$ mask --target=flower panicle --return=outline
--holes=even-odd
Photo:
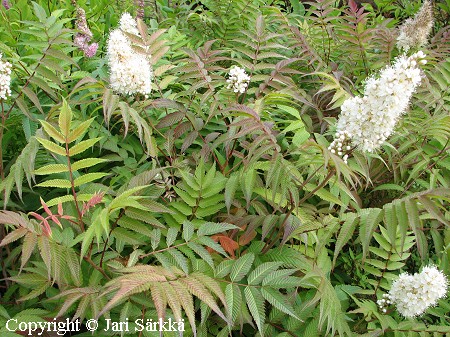
[[[406,111],[413,93],[421,81],[422,75],[419,65],[426,63],[425,54],[421,51],[410,56],[402,55],[398,57],[393,65],[382,70],[377,78],[373,76],[366,81],[363,97],[358,96],[347,99],[341,106],[341,113],[337,122],[336,137],[329,147],[330,151],[341,156],[347,156],[343,161],[347,161],[349,149],[357,148],[363,151],[372,152],[376,151],[393,132],[396,125],[400,118]]]
[[[74,44],[83,52],[86,57],[93,57],[96,53],[98,48],[98,44],[94,42],[94,43],[89,44],[93,36],[93,35],[87,24],[86,15],[85,11],[80,7],[76,8],[77,17],[75,26],[78,31],[74,38]]]
[[[436,305],[439,299],[446,297],[448,285],[448,280],[442,271],[438,270],[435,266],[425,266],[421,272],[413,275],[407,273],[403,273],[394,281],[388,294],[384,294],[382,298],[377,303],[382,312],[386,314],[386,308],[391,304],[395,305],[398,311],[402,316],[410,318],[422,315],[428,308]]]
[[[132,18],[129,13],[123,13],[120,19],[119,28],[113,30],[110,34],[107,46],[107,55],[110,71],[110,84],[112,89],[117,92],[124,95],[133,95],[138,93],[147,97],[151,91],[151,82],[153,78],[153,72],[150,61],[150,56],[139,52],[134,49],[131,42],[126,34],[130,34],[140,36],[137,26],[136,20]]]
[[[5,60],[2,60],[3,55],[0,52],[0,99],[6,100],[11,94],[10,83],[11,85],[11,63]]]
[[[144,19],[145,11],[145,4],[144,0],[135,0],[136,5],[137,9],[137,13],[136,18],[141,19],[141,20]]]
[[[244,93],[248,86],[250,80],[250,76],[246,73],[244,69],[235,65],[230,68],[229,74],[229,78],[225,81],[228,83],[227,88],[228,89],[232,89],[236,93]]]
[[[424,0],[422,6],[415,16],[406,20],[400,27],[400,33],[397,39],[397,48],[406,52],[412,48],[419,48],[427,44],[428,37],[432,29],[434,21],[433,14],[433,8],[432,4],[430,0]]]

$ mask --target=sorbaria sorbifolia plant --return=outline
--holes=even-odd
[[[159,332],[142,330],[140,323],[147,322],[151,331],[158,319],[182,324],[183,336],[443,336],[450,333],[448,290],[450,231],[450,198],[449,36],[442,1],[411,1],[403,7],[379,0],[369,2],[318,0],[309,2],[248,0],[68,1],[17,0],[1,7],[0,123],[0,336],[17,336],[15,322],[52,322],[79,319],[83,325],[90,319],[99,319],[98,336],[160,336]],[[109,329],[106,320],[127,323],[127,329]],[[178,332],[165,331],[164,336],[180,336]],[[79,332],[78,336],[92,336],[91,332]]]

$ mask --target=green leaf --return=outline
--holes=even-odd
[[[212,204],[206,207],[205,206],[202,202],[207,200],[203,199],[200,203],[201,203],[203,207],[199,207],[195,212],[195,215],[200,219],[217,214],[221,209],[225,206],[224,203]],[[222,200],[222,196],[218,194],[218,198]]]
[[[80,257],[81,261],[86,254],[90,247],[91,243],[93,239],[96,234],[96,225],[94,224],[90,226],[89,227],[83,234],[82,232],[83,238],[81,248]]]
[[[245,297],[247,305],[260,333],[262,333],[265,320],[265,312],[264,299],[261,293],[258,289],[253,287],[247,286],[244,290]]]
[[[424,260],[427,250],[428,252],[428,247],[427,240],[423,232],[419,212],[416,201],[408,199],[404,203],[407,212],[409,223],[409,225],[413,231],[416,239],[416,243],[420,257]]]
[[[232,174],[226,183],[224,195],[225,203],[228,213],[230,210],[231,204],[233,200],[238,183],[239,182],[238,177],[236,174]]]
[[[88,130],[90,126],[94,119],[95,118],[92,118],[79,124],[76,128],[72,130],[68,136],[68,138],[67,142],[70,143],[76,140],[84,135]]]
[[[188,216],[192,214],[192,208],[188,205],[183,202],[173,202],[169,205],[174,208],[182,214],[186,216]]]
[[[65,188],[71,188],[72,186],[70,181],[66,179],[51,179],[38,184],[36,186],[42,187],[46,187]]]
[[[36,137],[36,138],[40,144],[41,143],[44,147],[44,148],[56,154],[63,155],[61,156],[66,156],[66,150],[62,147],[48,140],[42,138]]]
[[[341,206],[343,205],[341,200],[330,192],[324,188],[321,188],[313,193],[322,199],[331,203],[333,203]],[[318,187],[311,183],[309,183],[304,186],[305,190],[311,192],[313,191]]]
[[[157,250],[155,249],[158,248],[161,238],[161,231],[159,228],[155,228],[152,232],[151,241],[151,245],[153,250]]]
[[[109,205],[109,208],[112,210],[118,208],[123,208],[126,203],[127,200],[130,199],[130,196],[135,193],[149,186],[138,186],[133,188],[132,188],[125,191],[119,195],[114,198]],[[139,206],[135,208],[141,208],[140,204]]]
[[[357,223],[357,218],[356,214],[352,214],[350,212],[347,218],[342,226],[337,239],[336,241],[333,260],[333,268],[334,266],[337,258],[340,252],[346,243],[349,241],[353,234],[355,230]]]
[[[266,288],[261,288],[261,293],[262,295],[268,302],[281,311],[299,320],[298,316],[296,315],[292,306],[287,302],[285,298],[279,291],[270,288],[264,287]]]
[[[141,245],[145,243],[141,240],[139,235],[133,232],[127,230],[121,227],[116,227],[111,233],[115,238],[123,241],[128,244],[133,245]]]
[[[63,136],[67,138],[69,134],[71,125],[72,117],[72,113],[71,109],[68,105],[66,100],[64,99],[63,99],[58,121],[59,127]],[[49,49],[48,52],[50,51]]]
[[[72,170],[74,171],[79,170],[85,168],[91,167],[100,163],[108,162],[108,160],[107,159],[97,158],[87,158],[74,162],[71,166]]]
[[[43,120],[39,120],[42,125],[46,133],[57,141],[61,143],[65,143],[65,141],[64,136],[49,123]]]
[[[142,210],[144,209],[128,208],[125,212],[126,215],[133,219],[138,220],[147,224],[149,224],[152,226],[162,228],[166,228],[160,221],[156,219],[148,209]],[[146,208],[150,206],[144,202],[149,200],[143,200],[143,204]]]
[[[182,170],[180,170],[180,173],[182,177],[182,179],[188,186],[196,191],[200,191],[200,186],[198,182],[196,180],[193,175],[189,173]]]
[[[151,238],[153,234],[151,233],[153,233],[151,228],[145,224],[137,220],[130,218],[127,216],[122,216],[117,222],[119,226],[129,229],[135,232],[148,237]]]
[[[228,316],[232,326],[233,326],[236,320],[239,315],[241,310],[242,300],[242,294],[239,286],[235,284],[228,284],[225,289],[225,296],[227,305],[229,309],[229,311]]]
[[[215,276],[217,278],[223,278],[227,276],[231,271],[233,265],[235,261],[233,260],[224,260],[217,266]]]
[[[35,2],[34,1],[32,2],[33,6],[34,12],[36,16],[39,20],[42,23],[46,21],[47,15],[44,8]]]
[[[176,228],[172,227],[170,228],[169,228],[167,232],[166,241],[167,247],[168,247],[172,246],[176,239],[179,232],[180,231]]]
[[[36,233],[28,232],[25,236],[22,247],[22,251],[21,262],[20,271],[21,271],[28,261],[35,248],[37,244],[37,237]]]
[[[375,228],[383,218],[383,210],[378,208],[366,208],[359,211],[360,219],[360,230],[359,234],[361,242],[363,249],[363,255],[362,260],[364,261],[367,254],[371,239]]]
[[[28,233],[28,229],[23,227],[20,227],[18,228],[6,235],[0,243],[0,247],[4,246],[21,238],[27,234]]]
[[[181,198],[185,203],[191,207],[195,207],[196,205],[196,199],[180,188],[179,188],[175,186],[173,188],[177,195],[181,197]]]
[[[225,256],[229,256],[227,254],[220,244],[219,244],[208,236],[199,236],[197,240],[200,243],[208,247]]]
[[[64,172],[68,172],[68,166],[65,164],[49,164],[34,171],[34,174],[39,175],[47,175],[51,174]]]
[[[186,245],[191,249],[205,261],[209,265],[214,269],[215,266],[212,258],[208,251],[202,246],[194,242],[190,242]]]
[[[7,319],[11,318],[8,312],[4,307],[5,306],[0,305],[0,316],[3,317]],[[16,337],[18,336],[13,336]]]
[[[263,263],[253,270],[249,275],[247,279],[249,285],[256,285],[260,283],[268,274],[283,265],[283,263],[281,262],[276,261],[274,262],[269,262]]]
[[[77,187],[82,185],[93,181],[101,178],[109,174],[105,173],[97,172],[95,173],[90,173],[83,175],[80,177],[75,179],[74,182],[74,186]]]
[[[208,290],[203,284],[199,282],[199,277],[193,278],[188,277],[179,279],[179,281],[185,283],[191,293],[197,297],[211,308],[217,314],[225,321],[228,321],[226,317],[220,309],[216,302],[214,298]]]
[[[183,239],[187,242],[191,239],[194,233],[194,225],[190,222],[186,220],[183,224]]]
[[[42,294],[51,286],[51,282],[47,280],[46,282],[39,286],[33,287],[33,290],[26,295],[18,299],[18,301],[27,301],[31,299],[35,298]],[[2,335],[3,337],[3,332]]]
[[[65,261],[64,261],[68,268],[72,277],[72,279],[75,285],[79,287],[82,285],[83,276],[79,260],[78,259],[77,255],[74,249],[68,247],[64,247],[65,251]]]
[[[99,141],[103,137],[96,137],[98,138],[88,139],[77,144],[73,146],[69,149],[69,156],[74,156],[85,151],[86,150],[91,147]]]
[[[255,257],[256,256],[252,253],[248,253],[236,260],[233,266],[230,274],[230,278],[232,282],[237,282],[243,279],[247,274],[251,268],[253,264]]]
[[[225,223],[218,223],[208,222],[202,225],[201,225],[197,232],[198,237],[199,236],[208,236],[224,232],[228,230],[236,229],[240,228],[236,226],[231,224]]]
[[[74,199],[73,195],[67,195],[65,196],[57,197],[50,200],[46,202],[47,206],[50,207],[54,206],[60,203],[65,203],[74,201]],[[80,202],[86,202],[88,201],[92,198],[93,194],[88,194],[80,193],[82,194],[77,194],[77,201]]]
[[[257,174],[255,169],[247,169],[249,170],[242,171],[241,181],[242,185],[242,191],[244,192],[245,200],[249,206],[250,202],[254,187],[256,186],[255,184],[256,176]]]
[[[187,274],[189,273],[189,269],[188,260],[184,255],[177,250],[175,249],[172,249],[167,251],[167,253],[171,255],[177,263],[179,267],[183,270],[183,272]]]

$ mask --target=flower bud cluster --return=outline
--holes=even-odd
[[[228,77],[227,82],[228,84],[227,89],[233,89],[234,92],[244,93],[249,83],[250,79],[250,78],[247,74],[244,69],[237,66],[233,66],[230,68],[229,75],[229,79]]]
[[[0,99],[2,99],[6,100],[8,96],[11,96],[10,84],[11,80],[11,65],[9,62],[2,60],[2,55],[0,52]]]
[[[392,133],[399,119],[405,112],[409,104],[409,101],[414,91],[421,81],[421,72],[419,68],[419,64],[425,64],[427,60],[424,60],[425,54],[420,51],[408,57],[402,55],[398,57],[393,65],[382,70],[378,78],[373,77],[368,79],[365,86],[363,97],[356,96],[346,100],[341,107],[341,114],[337,123],[337,128],[338,138],[344,131],[347,137],[351,139],[351,145],[358,148],[363,151],[373,152],[380,147],[383,143]]]
[[[399,313],[405,317],[413,317],[421,315],[430,307],[436,305],[438,300],[445,297],[447,293],[448,281],[445,275],[434,266],[428,266],[423,268],[422,272],[412,275],[405,273],[401,274],[397,280],[393,282],[391,289],[386,297],[391,303],[395,305]]]
[[[335,133],[335,138],[328,148],[329,149],[331,153],[336,154],[341,157],[346,164],[348,159],[349,154],[348,153],[351,149],[351,139],[349,135],[346,131],[339,131]]]
[[[78,48],[84,52],[85,56],[89,57],[93,57],[95,55],[98,48],[98,44],[96,43],[89,44],[89,41],[92,39],[93,35],[89,28],[87,24],[86,15],[85,11],[78,6],[76,10],[77,14],[76,27],[79,32],[78,32],[74,38],[74,43]]]
[[[140,37],[136,22],[129,13],[125,13],[121,16],[119,28],[112,31],[108,41],[107,54],[110,70],[110,82],[112,90],[124,95],[132,95],[138,93],[145,95],[147,97],[151,90],[151,82],[153,78],[153,71],[150,62],[150,56],[139,52],[134,49],[130,40],[125,33],[131,34]]]
[[[142,19],[144,19],[145,11],[145,4],[144,0],[135,0],[136,5],[137,9],[137,18]]]
[[[383,294],[382,299],[378,300],[377,303],[378,306],[380,310],[384,313],[388,312],[387,311],[387,307],[393,302],[391,302],[389,294]]]
[[[426,44],[429,35],[432,29],[433,25],[433,9],[432,4],[430,0],[424,0],[423,4],[421,8],[414,18],[408,18],[400,28],[400,33],[397,39],[397,47],[407,52],[411,48],[420,47]]]

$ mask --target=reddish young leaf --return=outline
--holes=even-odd
[[[349,0],[348,3],[349,6],[352,11],[355,12],[358,10],[358,6],[356,2],[353,0]]]
[[[59,204],[58,202],[58,212],[59,216],[63,216],[63,209],[61,201]]]
[[[45,218],[42,223],[43,225],[43,234],[48,237],[50,237],[52,234],[52,232],[49,224],[47,220]]]
[[[212,239],[220,244],[225,251],[233,258],[235,258],[235,251],[239,248],[239,244],[235,241],[227,236],[218,234],[219,235],[215,235],[211,236],[211,240]]]
[[[50,216],[52,216],[53,215],[51,211],[42,198],[40,198],[40,199],[42,206],[47,214]]]
[[[30,212],[29,214],[33,216],[39,220],[44,221],[45,219],[40,215],[34,212]]]
[[[83,208],[81,213],[82,215],[83,216],[89,209],[102,202],[104,194],[105,193],[95,193],[87,203],[83,203]]]
[[[51,214],[50,219],[62,228],[63,228],[63,227],[56,215],[52,215]]]

